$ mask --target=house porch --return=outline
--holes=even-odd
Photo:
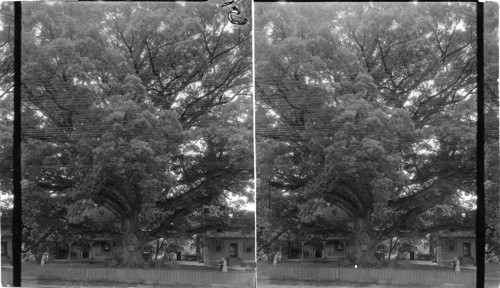
[[[281,248],[282,255],[289,261],[299,260],[308,261],[316,260],[327,261],[338,261],[346,258],[352,246],[350,239],[346,238],[336,238],[334,239],[308,240],[293,242],[289,242],[286,246]]]

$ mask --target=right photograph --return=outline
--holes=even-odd
[[[257,177],[257,229],[258,287],[357,287],[362,283],[372,283],[370,287],[397,287],[402,284],[436,287],[451,284],[476,287],[476,222],[477,51],[484,48],[486,58],[498,64],[498,8],[490,9],[485,21],[497,24],[492,27],[485,24],[485,47],[477,47],[476,3],[344,3],[255,3],[255,114]],[[498,135],[498,94],[494,80],[498,78],[498,66],[490,67],[491,91],[485,91],[487,119],[492,126],[489,136]],[[490,152],[486,189],[492,192],[498,184],[498,149],[498,136],[486,142],[486,156]],[[491,262],[498,249],[494,218],[491,227]],[[498,195],[493,192],[489,205],[498,203]]]

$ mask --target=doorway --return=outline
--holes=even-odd
[[[315,243],[314,246],[314,253],[313,257],[316,258],[322,258],[322,253],[323,247],[321,243]]]
[[[230,257],[238,257],[238,244],[236,243],[230,243]]]
[[[471,255],[471,243],[469,242],[464,242],[463,245],[463,256],[466,257],[470,257]]]

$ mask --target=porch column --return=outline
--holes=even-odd
[[[322,241],[323,247],[322,251],[322,255],[321,255],[323,259],[326,258],[326,250],[325,252],[326,245],[328,241]]]
[[[92,253],[93,244],[96,242],[92,241],[90,242],[89,243],[90,247],[89,248],[89,259],[92,259],[93,255],[92,256],[93,251]]]
[[[301,245],[301,259],[304,259],[304,244],[308,241],[300,241]]]
[[[439,244],[436,248],[436,260],[437,264],[442,264],[441,251],[441,247]]]
[[[74,242],[67,242],[69,246],[68,255],[68,260],[72,259],[71,258],[71,247]]]
[[[203,264],[205,265],[207,264],[206,255],[208,251],[208,246],[203,246],[202,248],[203,260]],[[165,256],[164,257],[165,259]]]
[[[346,246],[346,241],[342,241],[344,249],[343,250],[343,254],[345,255],[346,254],[347,244]]]

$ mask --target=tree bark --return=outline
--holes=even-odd
[[[257,252],[259,252],[266,249],[272,245],[275,241],[279,239],[279,237],[287,231],[288,230],[283,230],[279,232],[278,233],[278,234],[274,236],[268,242],[264,244],[259,247],[258,246]]]
[[[354,250],[355,264],[361,267],[365,267],[378,266],[381,264],[376,255],[376,247],[380,239],[377,239],[373,230],[371,226],[370,216],[365,216],[366,217],[361,217],[356,221],[354,233],[355,233]],[[369,215],[372,213],[367,213]]]
[[[196,235],[195,238],[196,248],[196,252],[197,260],[203,260],[202,254],[203,248],[202,250],[202,245],[201,240],[199,235]]]
[[[122,228],[121,243],[122,241],[122,250],[120,254],[119,260],[120,266],[129,267],[143,267],[148,264],[142,256],[143,246],[149,242],[147,240],[142,238],[142,234],[139,228],[138,221],[138,215],[133,215],[123,221]]]
[[[163,247],[165,241],[166,240],[162,238],[160,244],[160,239],[157,239],[156,242],[157,246],[156,244],[155,260],[156,261],[158,257],[158,255],[160,251]]]
[[[142,256],[142,248],[145,244],[146,243],[138,242],[137,244],[133,245],[129,245],[127,244],[122,251],[122,257],[121,266],[126,267],[142,267],[147,266],[147,262],[145,260]]]
[[[390,239],[389,255],[388,253],[387,261],[390,261],[391,260],[391,256],[394,251],[395,248],[399,239],[400,238],[396,238],[395,242],[393,244],[392,236]]]

